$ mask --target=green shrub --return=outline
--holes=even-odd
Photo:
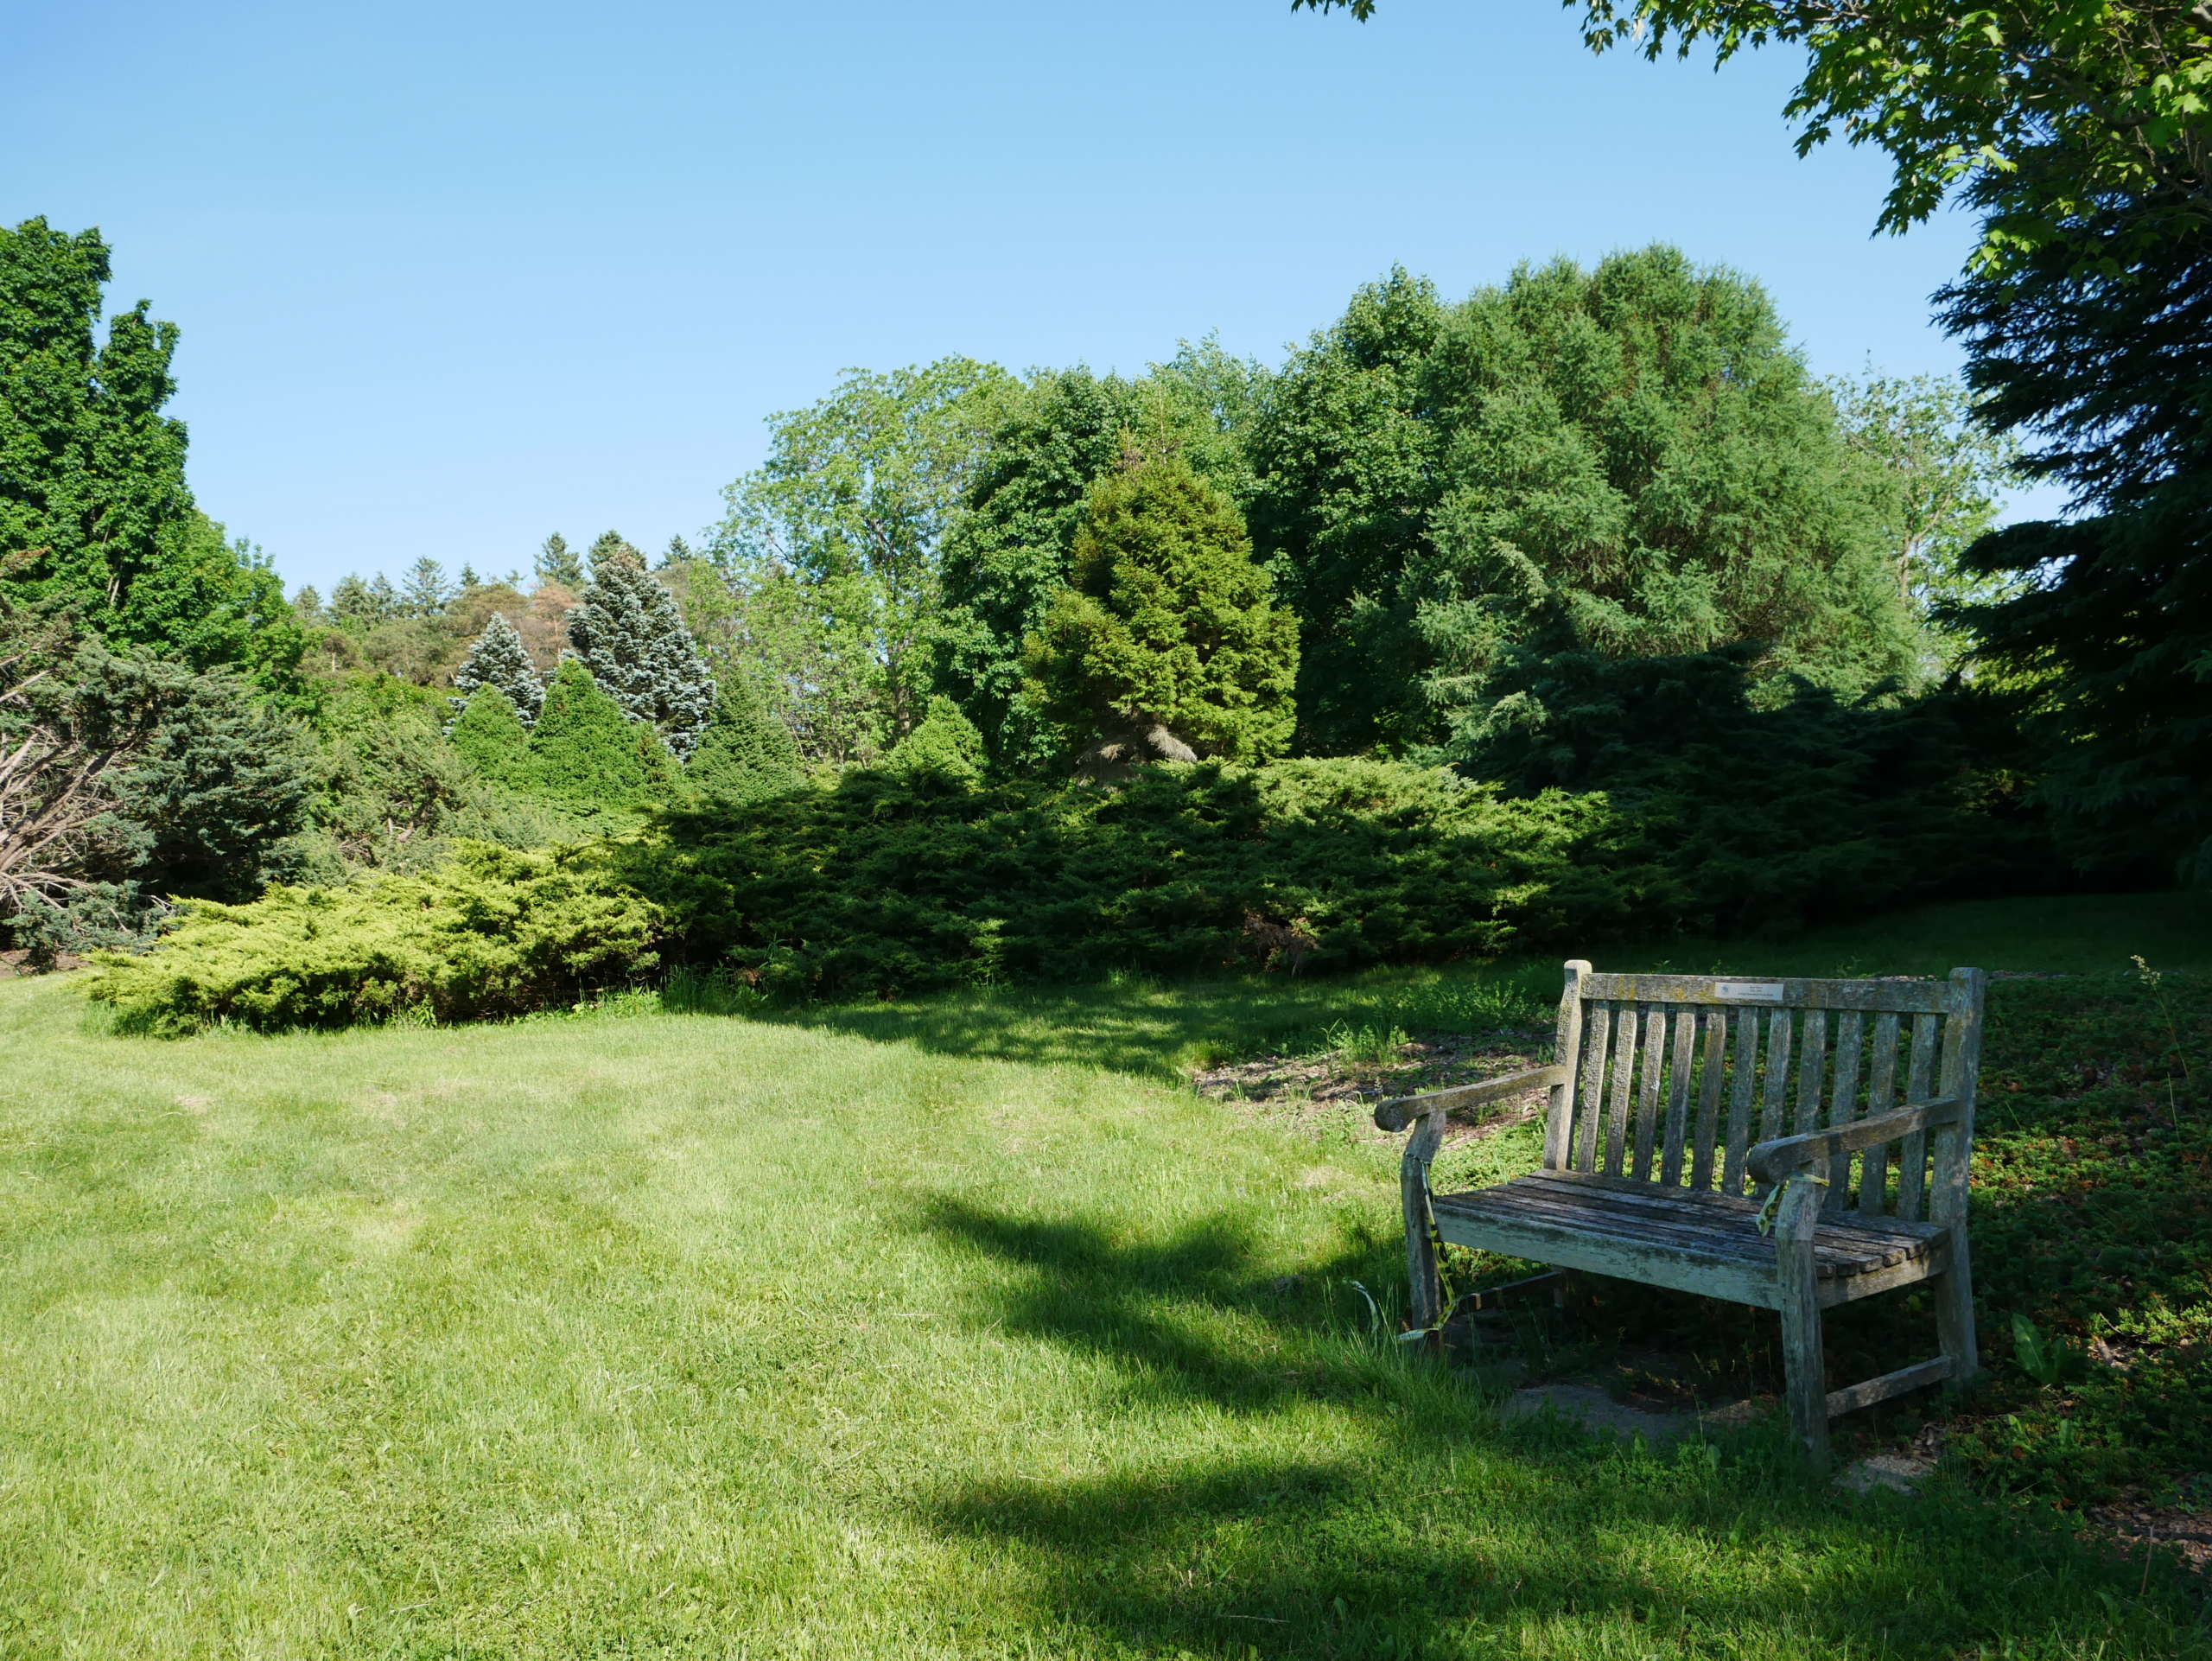
[[[191,902],[157,949],[146,956],[102,955],[88,984],[91,997],[114,1009],[124,1029],[180,1034],[226,1021],[260,1029],[340,1026],[408,1017],[446,1021],[512,1015],[570,1001],[589,989],[644,977],[658,969],[669,920],[661,909],[611,876],[603,860],[578,850],[526,853],[462,842],[448,863],[423,875],[385,874],[336,888],[282,888],[246,906]]]
[[[658,832],[616,850],[632,881],[683,922],[691,961],[729,960],[781,993],[893,992],[1010,976],[1072,979],[1120,967],[1175,973],[1236,964],[1330,966],[1491,955],[1508,945],[1611,928],[1678,904],[1662,872],[1613,862],[1605,853],[1618,830],[1603,799],[1554,793],[1514,804],[1443,771],[1370,760],[1303,760],[1252,769],[1213,764],[1146,768],[1122,791],[1011,784],[975,791],[936,773],[852,773],[834,788],[742,809],[711,807],[669,816]]]
[[[934,773],[972,786],[982,780],[985,768],[985,746],[981,732],[949,698],[935,695],[928,700],[925,716],[891,751],[882,765],[893,773],[907,775]]]

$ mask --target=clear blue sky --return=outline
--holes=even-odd
[[[1,41],[0,215],[104,229],[115,251],[114,303],[145,296],[183,329],[177,410],[191,424],[193,482],[206,509],[264,545],[295,585],[435,557],[491,571],[524,566],[549,530],[583,541],[611,525],[651,550],[715,519],[720,487],[760,458],[766,415],[820,397],[846,365],[886,368],[957,352],[1007,363],[1137,369],[1205,332],[1268,360],[1338,314],[1352,288],[1401,261],[1455,295],[1503,277],[1516,261],[1669,241],[1765,282],[1817,372],[1952,370],[1957,353],[1929,324],[1927,296],[1959,267],[1972,227],[1955,217],[1897,239],[1868,235],[1887,174],[1880,156],[1832,146],[1799,162],[1780,115],[1796,60],[1777,53],[1723,69],[1590,57],[1550,0],[1389,0],[1373,23],[1292,13],[1286,0],[814,0],[814,3],[456,0],[342,8],[269,0],[16,0]]]

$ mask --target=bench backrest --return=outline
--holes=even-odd
[[[1552,1093],[1544,1149],[1545,1168],[1592,1172],[1669,1187],[1738,1195],[1747,1192],[1746,1151],[1762,1141],[1834,1126],[1920,1101],[1957,1097],[1961,1115],[1931,1174],[1928,1134],[1831,1161],[1824,1208],[1921,1219],[1933,1207],[1939,1221],[1964,1203],[1986,977],[1981,970],[1955,969],[1947,980],[1830,980],[1599,973],[1580,960],[1567,963],[1554,1057],[1573,1071]]]

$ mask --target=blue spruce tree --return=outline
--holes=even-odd
[[[481,687],[495,687],[504,694],[525,727],[537,721],[544,690],[519,633],[504,614],[494,612],[454,676],[455,696],[450,698],[456,721],[470,702],[471,696]]]
[[[698,652],[670,592],[629,551],[605,552],[595,547],[594,574],[566,620],[575,655],[629,719],[654,725],[679,759],[688,759],[712,716],[717,692],[713,677]]]

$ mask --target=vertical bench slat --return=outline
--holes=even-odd
[[[1560,1007],[1552,1060],[1573,1067],[1579,1058],[1583,1016],[1582,983],[1591,966],[1584,960],[1572,960],[1566,965],[1567,979]],[[1542,1159],[1544,1168],[1554,1171],[1567,1168],[1570,1161],[1575,1104],[1573,1074],[1567,1082],[1551,1088],[1548,1106]]]
[[[1634,1080],[1634,1067],[1639,1027],[1637,1006],[1631,1003],[1618,1008],[1614,1021],[1614,1048],[1610,1080],[1610,1107],[1606,1128],[1604,1169],[1610,1175],[1622,1175],[1628,1128],[1627,1120]]]
[[[1755,1086],[1758,1041],[1758,1016],[1752,1009],[1746,1009],[1738,1011],[1732,1063],[1730,1109],[1725,1149],[1721,1193],[1738,1195],[1743,1193],[1745,1161],[1750,1140],[1750,1112]]]
[[[1934,1092],[1936,1060],[1942,1017],[1923,1014],[1914,1018],[1907,1101],[1930,1100]],[[1923,1218],[1928,1136],[1922,1130],[1908,1136],[1900,1142],[1900,1166],[1897,1215],[1904,1220],[1919,1221]]]
[[[1790,1075],[1790,1060],[1795,1031],[1794,1011],[1785,1008],[1774,1009],[1769,1015],[1758,1141],[1774,1140],[1786,1135],[1785,1113]]]
[[[1693,1145],[1693,1166],[1689,1187],[1700,1192],[1709,1190],[1713,1181],[1713,1156],[1719,1136],[1719,1111],[1725,1072],[1726,1015],[1724,1010],[1684,1013],[1702,1022],[1704,1032],[1704,1056],[1699,1083],[1699,1105]]]
[[[1802,1134],[1819,1129],[1823,1087],[1826,1081],[1828,1014],[1826,1010],[1807,1009],[1800,1018],[1801,1038],[1796,1073],[1796,1098],[1790,1134]]]
[[[1638,1081],[1633,1161],[1630,1174],[1639,1181],[1653,1180],[1652,1158],[1659,1111],[1659,1091],[1667,1055],[1665,1039],[1668,1014],[1662,1008],[1651,1008],[1645,1015],[1641,1041],[1641,1066]]]
[[[1584,1057],[1580,1067],[1580,1105],[1579,1110],[1573,1163],[1575,1170],[1593,1172],[1597,1130],[1601,1113],[1602,1094],[1612,1009],[1611,1003],[1601,1002],[1586,1010]]]
[[[1688,1106],[1691,1085],[1696,1016],[1694,1009],[1681,1007],[1673,1013],[1673,1040],[1666,1123],[1659,1180],[1665,1187],[1679,1186],[1681,1179],[1682,1155],[1687,1132]]]
[[[1899,1041],[1899,1017],[1894,1013],[1881,1013],[1876,1017],[1866,1112],[1868,1117],[1889,1111],[1895,1104],[1894,1085]],[[1862,1159],[1856,1209],[1864,1215],[1879,1216],[1886,1210],[1889,1143],[1883,1143],[1866,1149]]]
[[[1864,1015],[1859,1010],[1847,1010],[1839,1014],[1827,1124],[1832,1129],[1853,1122],[1864,1043]],[[1853,1156],[1847,1153],[1831,1156],[1827,1173],[1829,1186],[1823,1198],[1823,1212],[1840,1212],[1845,1204]]]

